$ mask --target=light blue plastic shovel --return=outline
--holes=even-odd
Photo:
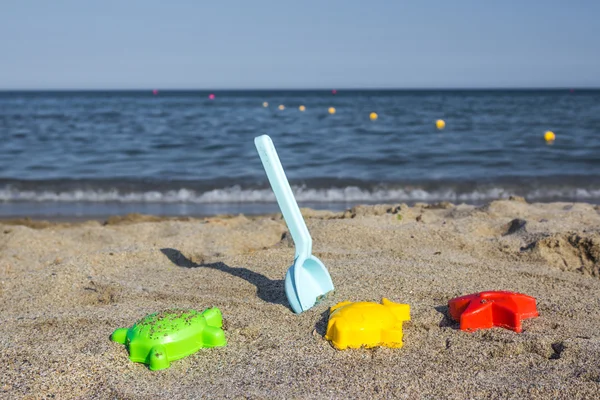
[[[312,255],[312,239],[301,214],[270,136],[264,135],[255,138],[255,144],[272,188],[274,192],[279,206],[293,239],[296,248],[294,262],[287,272],[285,280],[285,291],[292,310],[296,313],[300,313],[312,307],[334,289],[330,274],[322,262],[316,257]]]

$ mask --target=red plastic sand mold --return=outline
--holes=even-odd
[[[535,298],[519,293],[504,291],[487,291],[455,298],[449,301],[449,310],[451,317],[455,320],[460,322],[460,330],[473,331],[480,329],[486,329],[494,327],[500,327],[512,330],[518,333],[522,331],[522,320],[529,318],[533,318],[539,315],[537,311]]]

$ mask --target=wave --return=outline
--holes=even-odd
[[[499,187],[479,188],[468,190],[460,190],[452,187],[433,189],[427,189],[415,187],[366,189],[354,186],[339,188],[310,188],[303,186],[296,186],[293,190],[297,200],[302,203],[357,203],[408,202],[431,202],[442,201],[475,203],[506,198],[515,195],[522,196],[531,201],[582,201],[597,202],[600,198],[600,188],[578,188],[574,187],[552,188],[538,188],[527,191],[516,188]],[[132,203],[167,204],[180,203],[203,204],[258,203],[272,203],[276,201],[271,189],[265,188],[260,189],[244,188],[238,186],[202,191],[185,188],[174,190],[154,191],[128,191],[113,189],[28,190],[18,189],[11,186],[0,189],[0,202],[51,202],[74,203]]]

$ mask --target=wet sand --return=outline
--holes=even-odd
[[[328,266],[336,288],[335,294],[304,314],[294,315],[287,306],[282,279],[293,258],[293,246],[281,216],[193,218],[178,220],[140,216],[82,223],[0,223],[0,398],[229,398],[540,398],[598,398],[600,394],[600,208],[584,203],[528,204],[517,198],[480,206],[441,204],[362,206],[340,213],[303,210],[314,241],[314,253]],[[205,350],[173,363],[168,370],[152,372],[144,365],[130,362],[125,347],[108,339],[116,328],[127,327],[146,314],[174,307],[202,309],[215,306],[223,312],[228,346]],[[324,337],[329,307],[341,301],[381,301],[382,296],[411,306],[411,322],[405,323],[403,349],[378,348],[337,351]],[[511,290],[537,297],[539,317],[524,321],[522,334],[499,328],[472,333],[462,332],[448,316],[447,301],[453,297],[486,290]]]

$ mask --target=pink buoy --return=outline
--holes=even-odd
[[[155,90],[152,90],[153,95],[157,95],[158,94],[158,90],[157,89],[153,89]]]
[[[209,94],[208,98],[211,100],[215,99],[215,95],[211,93],[212,94]]]
[[[333,95],[336,95],[337,94],[337,90],[333,89],[332,92]]]

